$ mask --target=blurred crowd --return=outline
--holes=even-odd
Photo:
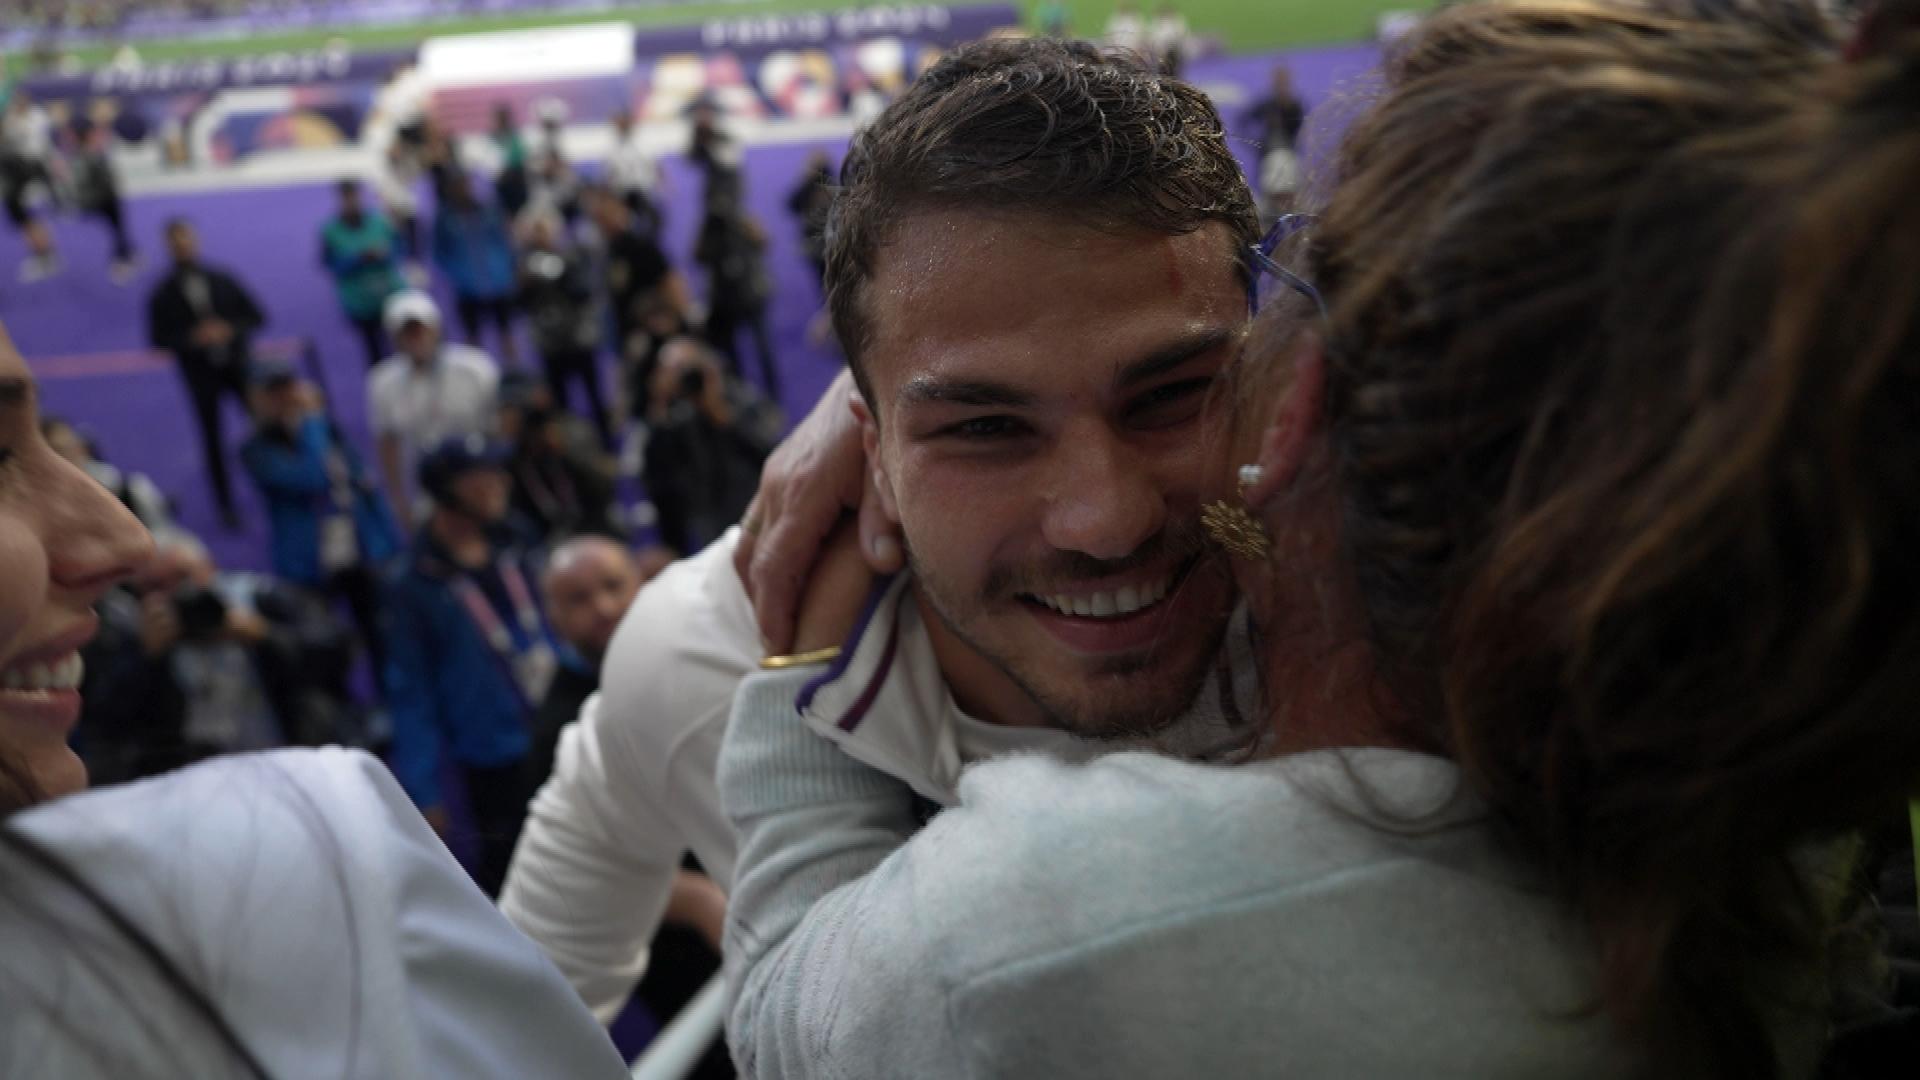
[[[150,478],[105,462],[86,432],[54,418],[46,426],[55,445],[121,498],[159,538],[159,558],[102,605],[104,632],[88,652],[85,752],[100,783],[149,776],[210,755],[281,745],[353,744],[381,751],[434,824],[452,828],[441,784],[456,777],[478,837],[472,860],[482,884],[497,886],[527,801],[550,762],[554,737],[597,683],[597,662],[632,592],[678,553],[700,550],[741,517],[785,424],[778,402],[780,359],[767,319],[773,290],[766,228],[745,212],[740,148],[714,108],[695,109],[690,151],[703,185],[693,258],[683,266],[664,251],[661,170],[627,115],[615,120],[616,146],[596,179],[585,179],[564,151],[564,112],[542,106],[526,128],[502,105],[483,155],[467,154],[423,117],[400,127],[374,175],[340,180],[316,242],[314,288],[330,290],[364,355],[364,379],[329,391],[363,395],[371,438],[363,444],[338,424],[313,357],[260,346],[274,319],[242,267],[206,259],[194,221],[177,217],[164,226],[165,260],[146,303],[149,341],[174,360],[199,428],[207,480],[226,528],[243,526],[236,485],[252,483],[266,512],[270,573],[221,568]],[[44,220],[76,162],[73,139],[50,135],[40,142],[8,141],[30,278],[63,272]],[[811,156],[787,198],[813,274],[822,269],[820,235],[835,168],[824,152]],[[233,456],[222,416],[230,402],[243,406],[252,427]],[[17,97],[8,116],[45,116],[40,107]]]

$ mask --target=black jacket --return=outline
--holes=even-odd
[[[204,265],[193,268],[174,267],[155,289],[148,303],[149,340],[155,347],[173,353],[190,377],[227,373],[243,375],[249,356],[249,339],[265,323],[265,315],[252,294],[232,274]],[[192,344],[192,332],[206,314],[229,323],[236,333],[232,342],[222,349],[204,349]],[[197,312],[184,285],[190,272],[204,275],[208,288],[208,312]]]

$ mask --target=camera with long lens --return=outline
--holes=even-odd
[[[699,367],[693,367],[681,374],[680,381],[680,393],[683,398],[696,399],[703,395],[706,389],[706,371]]]
[[[204,586],[188,585],[180,588],[173,594],[173,604],[183,639],[205,642],[216,637],[225,629],[228,615],[227,601],[215,590]]]

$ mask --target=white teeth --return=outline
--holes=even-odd
[[[1171,586],[1171,580],[1164,580],[1083,596],[1048,595],[1032,597],[1058,613],[1083,617],[1110,618],[1128,615],[1152,606],[1165,597]]]
[[[76,652],[50,664],[38,663],[8,670],[4,674],[4,688],[11,691],[34,692],[74,689],[78,687],[84,675],[84,663]]]

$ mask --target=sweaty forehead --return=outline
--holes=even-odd
[[[1229,229],[1219,222],[1180,236],[1133,228],[1107,229],[1041,214],[930,210],[904,219],[879,255],[866,299],[874,330],[864,357],[867,373],[883,406],[906,380],[986,363],[1005,374],[1072,361],[1094,362],[1109,371],[1185,334],[1244,319],[1245,295]]]

